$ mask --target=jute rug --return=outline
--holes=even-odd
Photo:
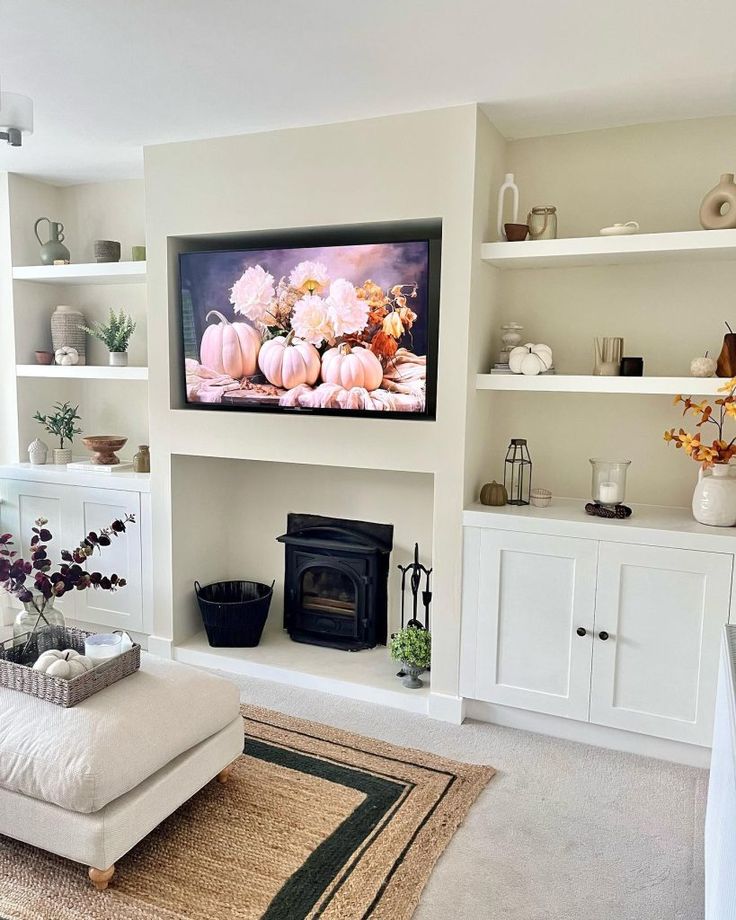
[[[368,920],[409,920],[435,863],[476,798],[495,772],[490,768],[459,763],[414,750],[405,749],[263,709],[245,706],[245,752],[227,784],[210,783],[118,862],[114,882],[106,892],[92,890],[82,866],[0,836],[0,916],[9,920],[271,920]]]

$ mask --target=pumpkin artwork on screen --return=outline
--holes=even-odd
[[[426,404],[427,354],[417,352],[417,343],[427,352],[427,242],[299,249],[298,253],[315,257],[295,260],[291,250],[261,250],[250,253],[188,253],[187,258],[202,257],[204,281],[192,270],[192,325],[196,341],[198,324],[201,329],[197,353],[187,348],[185,364],[188,402],[221,403],[228,406],[423,412]],[[219,274],[211,265],[229,265],[240,257],[240,275]],[[361,273],[373,267],[384,281],[380,284]],[[227,296],[229,307],[223,303],[213,310],[212,296]],[[384,279],[399,271],[415,274],[388,282]]]

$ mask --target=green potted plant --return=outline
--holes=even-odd
[[[53,449],[53,463],[61,465],[72,461],[72,452],[71,447],[65,448],[65,442],[72,444],[74,436],[81,433],[81,429],[75,426],[75,422],[81,419],[78,413],[79,406],[73,407],[69,402],[55,404],[53,412],[43,416],[38,409],[33,418],[45,427],[45,431],[59,438],[59,447]]]
[[[423,687],[423,682],[419,679],[419,675],[429,668],[431,659],[431,633],[421,627],[409,626],[392,635],[390,643],[390,655],[395,660],[401,662],[405,675],[402,680],[403,685],[410,689],[417,689]]]
[[[128,356],[127,351],[130,339],[137,325],[130,316],[121,309],[117,314],[110,308],[109,319],[107,323],[95,323],[93,327],[79,326],[80,329],[98,339],[108,348],[110,366],[125,367],[128,363]]]

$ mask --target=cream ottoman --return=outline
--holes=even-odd
[[[244,739],[238,688],[227,680],[178,663],[144,654],[140,671],[101,691],[73,708],[65,709],[20,692],[0,687],[0,833],[89,866],[89,878],[98,889],[106,888],[115,871],[115,862],[216,775],[224,783],[230,771],[229,765],[243,752]]]

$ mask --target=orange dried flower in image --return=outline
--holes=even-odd
[[[721,387],[718,392],[728,392],[727,397],[715,399],[712,406],[707,399],[697,402],[690,397],[676,396],[673,401],[675,405],[683,403],[683,415],[690,413],[698,417],[696,427],[705,431],[707,425],[715,425],[717,436],[710,445],[701,442],[701,430],[693,435],[680,428],[678,433],[674,428],[664,431],[664,439],[668,444],[673,443],[706,469],[716,464],[727,464],[736,454],[736,436],[729,441],[724,436],[724,425],[727,419],[736,419],[736,377]]]
[[[380,358],[388,359],[394,356],[398,348],[397,341],[390,335],[382,331],[378,331],[371,342],[371,350]]]

